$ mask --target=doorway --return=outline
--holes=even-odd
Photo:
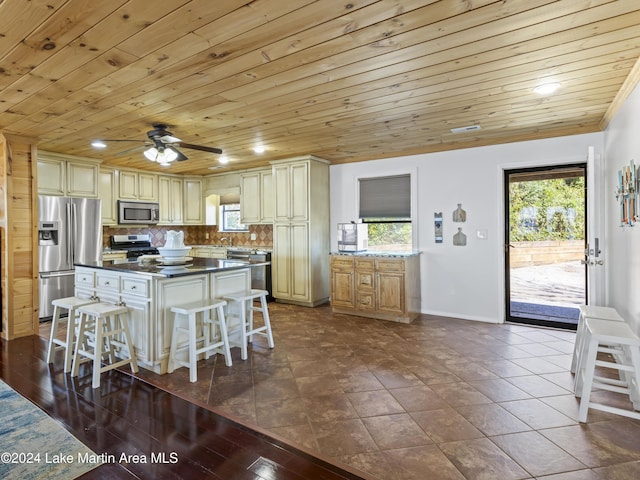
[[[569,165],[508,170],[504,172],[505,198],[505,255],[506,321],[510,322],[576,330],[579,316],[579,305],[587,303],[587,271],[585,261],[587,208],[586,193],[586,163]]]

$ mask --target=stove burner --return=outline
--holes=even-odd
[[[110,243],[112,250],[127,250],[127,259],[134,259],[142,255],[155,255],[159,254],[158,250],[150,244],[150,235],[146,234],[141,234],[139,235],[115,235],[110,238]]]

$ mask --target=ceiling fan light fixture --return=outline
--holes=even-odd
[[[171,148],[160,148],[152,147],[144,151],[144,155],[147,159],[158,163],[162,165],[167,164],[176,160],[179,156],[178,152]]]
[[[144,155],[148,160],[153,161],[155,162],[157,158],[159,152],[158,151],[155,147],[152,147],[144,151]]]

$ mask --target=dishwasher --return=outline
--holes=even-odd
[[[272,287],[271,264],[262,266],[251,267],[251,288],[255,289],[268,290],[267,300],[272,302]],[[236,249],[229,248],[227,251],[227,259],[232,259],[248,261],[271,262],[271,254],[272,253],[260,250]]]

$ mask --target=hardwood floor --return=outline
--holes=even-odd
[[[233,365],[227,368],[219,355],[198,363],[198,382],[189,383],[187,369],[181,368],[169,375],[157,375],[143,369],[135,377],[121,372],[105,373],[100,391],[91,391],[88,370],[82,370],[77,380],[61,373],[62,356],[50,367],[43,363],[45,341],[36,337],[1,343],[0,375],[33,400],[96,451],[177,452],[181,462],[175,465],[130,465],[124,473],[143,478],[289,479],[375,478],[384,480],[467,479],[623,480],[640,478],[640,421],[591,410],[586,425],[577,422],[578,399],[572,394],[571,355],[576,333],[518,325],[500,325],[423,315],[410,325],[336,314],[326,305],[313,309],[270,303],[276,347],[269,350],[263,338],[255,338],[247,361],[240,360],[238,349],[232,349]],[[599,399],[628,405],[622,395],[597,392]],[[122,469],[109,465],[104,473],[118,479]]]
[[[86,479],[196,479],[285,480],[320,478],[330,480],[357,480],[361,477],[298,450],[119,371],[113,371],[103,374],[100,389],[91,389],[91,371],[83,366],[78,379],[62,373],[61,356],[52,367],[45,363],[46,341],[37,335],[10,341],[0,340],[0,378],[42,409],[95,452],[116,455],[117,462],[103,464],[82,477]],[[120,463],[122,453],[143,456],[147,459],[164,454],[167,463]]]

